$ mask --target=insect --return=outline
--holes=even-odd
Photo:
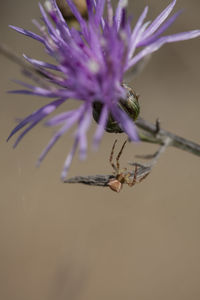
[[[137,183],[139,183],[144,179],[145,179],[150,172],[151,171],[147,168],[139,164],[135,163],[133,164],[135,167],[134,173],[129,172],[128,173],[127,168],[120,169],[120,167],[119,160],[126,144],[128,140],[125,141],[122,146],[116,158],[116,164],[113,163],[113,159],[114,151],[117,141],[116,139],[113,144],[109,160],[113,169],[114,169],[114,173],[113,173],[115,177],[109,180],[108,185],[112,190],[116,192],[120,192],[122,188],[124,183],[128,184],[131,187]],[[146,171],[142,172],[140,172],[142,171],[138,168],[144,169]]]
[[[129,117],[131,119],[134,121],[138,118],[140,111],[140,107],[138,99],[139,99],[139,95],[137,95],[133,89],[126,84],[122,84],[122,86],[126,89],[127,95],[126,99],[120,99],[118,103],[119,108],[126,113]],[[122,133],[123,131],[119,124],[118,123],[113,117],[110,113],[108,116],[107,123],[105,127],[105,130],[110,133]],[[97,101],[93,103],[93,117],[94,119],[98,124],[101,113],[103,105],[101,102]]]

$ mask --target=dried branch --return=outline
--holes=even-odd
[[[145,164],[145,168],[146,167],[150,167],[148,168],[152,169],[154,165],[158,162],[158,160],[162,154],[166,151],[167,147],[171,146],[172,140],[170,137],[165,137],[167,138],[163,141],[163,145],[152,155],[136,155],[137,158],[140,158],[150,160],[149,162]],[[139,165],[136,163],[130,163],[132,162],[128,163],[133,166],[135,165]],[[143,165],[140,166],[142,166],[144,167]]]
[[[16,64],[17,64],[22,68],[26,68],[26,69],[30,67],[24,60],[24,59],[21,58],[14,53],[8,46],[4,44],[0,44],[0,54],[1,54],[11,61],[15,63]],[[32,67],[31,69],[33,69]]]
[[[108,186],[108,183],[110,179],[114,178],[114,176],[112,175],[96,175],[92,176],[93,175],[89,176],[76,176],[65,180],[64,183],[80,183],[93,186],[101,186],[103,187]]]
[[[140,156],[140,158],[147,159],[151,157],[151,161],[146,164],[134,163],[129,163],[129,165],[133,166],[137,166],[137,169],[136,178],[139,183],[141,179],[148,175],[151,171],[153,167],[157,162],[160,156],[167,148],[170,144],[171,143],[171,139],[170,138],[166,138],[163,145],[152,155],[148,157],[146,156]],[[93,176],[78,176],[68,179],[67,179],[63,182],[68,183],[79,183],[88,185],[93,186],[100,186],[104,187],[108,186],[109,180],[116,177],[113,175],[95,175]],[[135,170],[131,172],[131,177],[133,178],[135,173]]]
[[[110,180],[110,179],[115,178],[115,176],[110,174],[111,175],[104,175],[78,176],[73,177],[65,180],[64,183],[79,183],[92,186],[96,186],[107,187]],[[142,177],[147,174],[151,171],[151,168],[149,167],[144,166],[140,164],[137,164],[139,168],[138,172],[137,173],[137,178],[138,180]],[[132,177],[134,177],[134,172],[135,171],[131,172]],[[133,164],[135,166],[136,164],[137,163]]]
[[[165,141],[168,136],[171,140],[171,141],[170,145],[180,149],[191,153],[195,155],[200,156],[200,145],[189,140],[181,137],[163,129],[159,128],[157,124],[153,124],[148,122],[147,121],[140,118],[136,121],[136,123],[137,127],[143,130],[139,132],[140,139],[145,142],[147,142],[159,144],[163,145]]]
[[[48,76],[41,71],[40,68],[33,67],[22,58],[15,54],[8,46],[4,44],[0,44],[0,54],[1,54],[11,61],[16,64],[21,68],[23,75],[24,75],[40,85],[41,86],[45,88],[47,88],[49,87],[49,83],[47,82]]]

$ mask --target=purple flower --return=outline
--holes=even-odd
[[[97,147],[102,137],[109,114],[113,117],[132,141],[137,141],[138,137],[135,125],[128,115],[119,108],[119,99],[126,99],[126,90],[123,85],[124,74],[147,55],[156,51],[166,43],[174,42],[191,39],[200,36],[200,30],[189,31],[171,35],[162,35],[175,20],[180,13],[176,13],[168,18],[175,5],[176,0],[172,1],[153,22],[144,22],[148,11],[148,6],[144,10],[132,31],[130,24],[130,19],[127,15],[127,0],[119,0],[116,11],[113,10],[110,0],[87,0],[88,21],[84,20],[71,0],[66,0],[72,12],[80,25],[80,30],[69,28],[54,0],[49,0],[46,6],[46,10],[40,5],[43,23],[42,25],[35,21],[34,23],[40,31],[40,35],[31,32],[17,27],[11,26],[15,30],[42,43],[47,53],[56,60],[55,65],[30,58],[24,55],[25,59],[40,71],[52,85],[48,86],[43,85],[37,86],[21,83],[26,89],[12,92],[42,96],[57,99],[44,106],[30,115],[18,124],[11,133],[8,139],[21,129],[25,127],[15,143],[15,147],[26,133],[70,98],[80,101],[79,108],[61,113],[53,117],[45,123],[49,126],[61,126],[42,153],[39,159],[39,164],[58,139],[66,133],[73,125],[77,125],[74,137],[74,143],[71,151],[66,159],[61,177],[65,178],[77,147],[79,147],[81,159],[85,158],[87,150],[87,133],[92,120],[93,103],[100,102],[102,107],[98,125],[92,143]],[[104,18],[105,1],[107,8],[107,14]]]

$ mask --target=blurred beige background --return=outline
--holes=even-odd
[[[94,188],[81,185],[67,185],[60,182],[59,178],[63,162],[72,144],[72,134],[66,135],[49,154],[39,169],[35,167],[36,159],[52,135],[52,130],[40,125],[28,134],[16,149],[12,149],[13,140],[8,143],[5,141],[17,118],[22,118],[46,103],[46,99],[20,95],[9,95],[5,91],[18,88],[10,79],[22,78],[18,67],[0,56],[1,73],[0,90],[1,107],[0,128],[1,149],[0,164],[1,176],[0,221],[0,299],[5,300],[90,300],[95,299],[124,300],[179,300],[200,300],[200,208],[199,185],[200,158],[171,148],[164,154],[150,176],[142,183],[130,188],[126,185],[119,195],[106,188]],[[139,94],[143,117],[150,121],[160,118],[163,127],[185,137],[200,143],[200,70],[200,39],[167,45],[154,55],[142,74],[130,83]],[[8,28],[8,23],[33,30],[31,19],[40,17],[37,1],[8,0],[1,2],[1,41],[11,46],[20,56],[22,52],[39,59],[45,58],[42,48],[37,43],[16,33]],[[108,158],[115,135],[105,134],[99,151],[95,153],[91,151],[86,162],[74,159],[69,175],[107,174],[111,172]],[[200,2],[196,0],[179,0],[176,9],[186,9],[169,32],[175,32],[199,28],[200,24],[199,14]],[[150,6],[149,18],[153,18],[170,3],[166,0],[130,1],[130,8],[136,19],[146,3]],[[123,168],[137,154],[149,153],[156,150],[155,146],[128,144],[121,160]],[[125,135],[120,135],[118,146],[125,139]]]

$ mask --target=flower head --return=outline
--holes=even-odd
[[[161,14],[152,22],[144,22],[148,11],[148,6],[144,10],[132,31],[130,24],[130,19],[127,15],[127,0],[119,0],[116,11],[113,10],[110,0],[87,0],[88,20],[83,19],[72,0],[66,0],[72,12],[79,23],[80,29],[70,28],[63,17],[57,5],[55,0],[48,0],[46,10],[39,4],[43,22],[42,26],[34,20],[34,23],[40,31],[40,35],[17,27],[11,26],[15,30],[42,43],[47,53],[55,59],[55,65],[30,58],[24,55],[25,59],[41,72],[51,84],[50,86],[35,86],[22,83],[27,89],[13,92],[42,96],[56,99],[34,112],[18,124],[11,133],[9,138],[26,126],[24,130],[19,136],[14,146],[16,146],[25,134],[42,120],[49,115],[58,107],[71,98],[81,101],[79,108],[61,113],[48,120],[46,124],[50,126],[61,126],[42,153],[39,159],[40,163],[48,152],[60,137],[64,135],[73,125],[77,125],[72,149],[65,162],[62,174],[63,180],[66,176],[77,146],[80,151],[80,158],[85,158],[87,150],[87,132],[91,124],[94,104],[100,102],[101,108],[98,123],[93,142],[95,146],[99,144],[110,115],[115,120],[132,141],[138,141],[138,136],[134,122],[126,112],[121,109],[118,101],[126,101],[127,90],[123,84],[124,74],[147,55],[156,51],[166,43],[174,42],[191,39],[200,35],[200,31],[196,30],[170,35],[162,35],[175,20],[180,12],[176,13],[168,18],[177,0],[173,0]],[[104,18],[104,10],[106,4],[107,10],[106,16]]]

